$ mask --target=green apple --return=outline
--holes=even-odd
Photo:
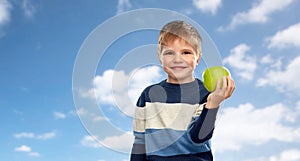
[[[222,77],[225,76],[230,76],[230,73],[228,69],[223,66],[214,66],[212,67],[206,68],[202,74],[202,78],[205,88],[210,92],[214,91],[216,87],[218,80],[221,80],[220,84],[222,87]]]

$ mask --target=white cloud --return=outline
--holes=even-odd
[[[130,148],[131,149],[134,139],[133,135],[131,134],[133,133],[128,132],[126,133],[125,133],[119,136],[113,136],[105,138],[102,140],[100,141],[105,145],[111,148],[111,149],[120,150],[124,150],[129,152]]]
[[[127,74],[122,71],[108,70],[104,71],[102,75],[96,76],[93,81],[94,88],[87,91],[88,92],[81,91],[81,96],[86,97],[93,99],[97,98],[100,105],[117,106],[124,113],[133,116],[134,108],[135,104],[143,89],[149,85],[161,81],[162,77],[161,72],[161,68],[157,66],[147,66],[147,67],[136,69],[131,72]],[[86,136],[81,140],[81,144],[88,147],[98,148],[103,146],[108,147],[117,151],[129,152],[133,142],[133,135],[130,133],[124,133],[119,136],[112,136],[104,138],[98,138],[95,141],[95,136]],[[97,113],[90,112],[90,110],[84,107],[77,108],[78,115],[89,118],[93,121],[100,121],[104,120],[108,121],[106,117],[97,115]]]
[[[118,0],[117,13],[118,14],[119,14],[125,11],[130,9],[132,5],[131,4],[129,0]]]
[[[23,115],[23,112],[17,109],[13,109],[13,113],[15,113],[17,115]]]
[[[45,140],[53,138],[57,135],[56,134],[55,132],[48,132],[50,133],[46,133],[39,135],[37,135],[36,138],[39,139]]]
[[[299,56],[295,58],[285,67],[287,68],[283,69],[272,69],[267,72],[264,77],[257,80],[257,86],[261,87],[262,86],[272,86],[274,87],[281,92],[294,92],[295,94],[299,94],[300,86],[299,80],[300,76],[300,56]]]
[[[84,115],[88,114],[88,111],[84,108],[80,107],[82,108],[79,108],[76,110],[78,115]]]
[[[99,102],[106,104],[113,104],[115,103],[115,99],[113,96],[113,95],[119,93],[123,93],[125,89],[126,90],[128,81],[128,77],[125,73],[124,71],[120,71],[108,70],[104,72],[102,76],[96,76],[93,81],[93,85],[95,86],[95,89],[91,89],[94,91]]]
[[[139,96],[144,88],[149,85],[159,81],[162,79],[161,69],[157,66],[150,66],[143,68],[137,69],[128,74],[123,71],[107,70],[103,72],[103,75],[95,77],[93,81],[94,88],[87,91],[88,92],[81,91],[81,96],[84,97],[97,98],[97,101],[101,104],[105,104],[109,105],[116,106],[122,111],[126,114],[132,116],[134,111],[134,107]]]
[[[263,64],[270,64],[274,62],[274,61],[270,54],[266,54],[268,55],[263,56],[261,60],[259,61]]]
[[[61,112],[55,112],[57,111],[53,112],[54,118],[57,119],[65,119],[66,118],[66,114],[65,114]]]
[[[22,145],[20,146],[15,148],[15,151],[18,152],[24,152],[28,154],[29,156],[38,157],[40,156],[40,153],[36,152],[33,152],[31,148],[32,147],[30,147],[26,145]]]
[[[57,135],[56,134],[55,132],[51,132],[40,134],[39,135],[29,132],[24,132],[20,133],[14,134],[14,137],[19,139],[24,138],[37,139],[41,140],[45,140],[53,138]]]
[[[31,152],[31,148],[30,147],[25,145],[21,145],[20,147],[16,147],[15,150],[15,151],[22,152]]]
[[[87,109],[83,107],[77,109],[77,114],[82,118],[86,117],[87,118],[91,118],[91,120],[95,122],[102,121],[109,121],[107,120],[109,119],[104,116],[100,116],[98,113],[90,112],[89,109]]]
[[[67,112],[62,112],[54,111],[53,114],[54,119],[66,119],[67,117],[74,116],[77,114],[76,111],[77,110],[71,110]]]
[[[134,138],[132,134],[132,133],[127,132],[123,134],[118,136],[112,136],[104,138],[99,138],[95,136],[91,136],[89,135],[84,137],[81,141],[81,145],[88,147],[94,148],[107,147],[111,149],[124,151],[124,150],[129,152],[132,146]]]
[[[88,147],[94,148],[98,148],[102,147],[102,144],[98,142],[96,138],[93,137],[95,136],[86,135],[88,136],[84,136],[84,138],[80,141],[81,143],[81,145]]]
[[[156,66],[150,66],[148,67],[136,69],[132,72],[129,75],[129,88],[128,92],[129,96],[134,104],[135,104],[143,89],[144,89],[148,86],[154,83],[156,83],[162,80],[163,78],[162,71],[160,67]]]
[[[21,8],[22,8],[24,13],[26,17],[31,18],[34,14],[36,12],[36,8],[35,7],[30,1],[31,0],[23,0],[21,3]]]
[[[298,149],[287,149],[289,150],[282,151],[280,154],[268,157],[263,157],[247,160],[244,161],[299,161],[300,159],[300,150]]]
[[[281,103],[278,103],[267,107],[261,108],[255,108],[251,103],[245,103],[247,104],[242,104],[237,107],[225,108],[223,112],[219,115],[217,120],[216,127],[213,139],[213,146],[216,152],[233,151],[237,151],[246,146],[249,145],[259,146],[272,140],[275,140],[281,142],[300,142],[300,129],[296,122],[300,115],[299,107],[297,108],[290,108]]]
[[[27,154],[30,156],[37,157],[41,156],[40,155],[40,153],[36,152],[31,152]]]
[[[193,0],[193,3],[195,7],[206,13],[216,14],[218,8],[221,7],[222,3],[222,0]]]
[[[23,133],[19,133],[14,135],[16,139],[17,138],[34,138],[35,136],[35,134],[34,133],[22,132]]]
[[[3,26],[10,22],[11,18],[11,11],[13,7],[13,5],[7,0],[0,0],[0,36],[4,34],[2,30]],[[30,18],[35,14],[36,10],[35,6],[31,3],[31,0],[23,0],[19,2],[19,4],[24,13],[25,16],[29,18]]]
[[[256,69],[257,68],[256,59],[255,57],[252,57],[245,54],[250,50],[250,47],[248,45],[244,44],[241,44],[235,47],[236,48],[231,49],[230,54],[228,57],[224,58],[223,62],[224,64],[228,64],[232,67],[233,67],[237,74],[239,76],[246,80],[252,80]]]
[[[296,0],[259,0],[258,3],[256,1],[253,5],[248,11],[240,12],[233,16],[233,17],[230,24],[226,27],[221,27],[220,26],[219,31],[227,30],[231,30],[235,28],[239,25],[254,23],[266,23],[270,18],[271,14],[277,11],[283,10],[284,9],[291,4],[291,3]]]
[[[0,0],[0,34],[2,34],[1,28],[10,21],[10,11],[12,7],[10,3],[6,0]]]
[[[298,35],[300,35],[300,23],[299,23],[292,25],[285,29],[277,32],[274,36],[267,38],[268,46],[268,48],[285,48],[291,46],[300,47],[300,39]]]
[[[265,55],[261,58],[259,62],[261,65],[265,65],[265,69],[263,70],[267,71],[272,69],[273,70],[278,70],[282,69],[282,65],[283,65],[282,61],[283,57],[275,58],[273,58],[271,54],[267,54]]]
[[[179,11],[180,12],[186,15],[190,15],[194,13],[194,10],[191,8],[185,8]]]

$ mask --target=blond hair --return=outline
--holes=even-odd
[[[167,24],[161,29],[158,41],[158,54],[161,54],[164,45],[165,45],[169,42],[171,42],[178,38],[183,40],[190,44],[199,55],[200,57],[202,53],[201,44],[201,38],[197,30],[191,25],[183,21],[172,21]]]

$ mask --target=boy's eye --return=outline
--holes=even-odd
[[[189,51],[185,51],[184,50],[183,55],[186,55],[193,54]]]
[[[167,51],[162,54],[164,55],[174,55],[176,53],[172,51]]]

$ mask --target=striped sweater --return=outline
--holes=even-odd
[[[148,87],[143,91],[137,103],[137,107],[135,108],[134,123],[134,133],[135,139],[131,154],[131,161],[212,161],[213,157],[211,152],[210,139],[212,137],[217,109],[209,110],[204,107],[209,93],[204,87],[202,83],[199,79],[197,79],[191,83],[181,84],[175,84],[167,83],[166,80]]]

